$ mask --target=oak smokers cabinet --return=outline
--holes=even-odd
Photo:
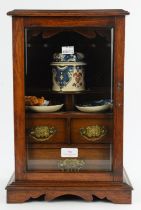
[[[14,88],[14,117],[15,139],[15,172],[10,181],[7,187],[7,203],[18,203],[26,201],[31,198],[36,198],[43,196],[45,200],[51,200],[59,196],[66,195],[73,195],[81,197],[85,200],[90,201],[97,197],[101,199],[105,198],[115,203],[131,203],[131,195],[132,187],[123,168],[123,98],[124,76],[124,51],[125,15],[130,14],[126,11],[122,10],[70,10],[66,11],[32,10],[14,10],[7,14],[12,16],[13,32],[13,66]],[[54,91],[52,88],[52,70],[53,54],[60,52],[64,46],[72,46],[75,52],[80,52],[84,54],[85,70],[85,89],[81,91]],[[64,104],[62,108],[55,112],[35,112],[26,108],[25,103],[25,96],[30,96],[43,97],[54,105]],[[96,100],[104,100],[107,99],[112,102],[111,108],[105,111],[93,112],[79,111],[75,105],[84,105],[87,103],[91,103]]]

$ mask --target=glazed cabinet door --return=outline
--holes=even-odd
[[[47,172],[52,171],[65,173],[70,172],[103,171],[112,171],[113,118],[113,28],[99,27],[85,28],[61,28],[57,29],[46,27],[37,28],[37,27],[25,28],[25,89],[26,105],[25,109],[26,119],[26,124],[27,164],[27,170],[32,171],[42,171]],[[90,112],[78,110],[77,103],[80,106],[86,103],[102,103],[106,100],[105,107],[109,105],[109,109],[92,112],[93,118],[89,119]],[[72,56],[67,61],[69,54],[61,54],[62,47],[69,46],[73,47],[77,56],[80,56],[80,61],[74,62]],[[72,98],[72,110],[68,110],[66,100],[67,96]],[[85,64],[85,74],[82,79],[80,69],[82,64]],[[58,110],[47,110],[59,104],[63,104],[62,108]],[[39,104],[46,101],[50,104],[46,106]],[[53,117],[56,113],[60,115],[61,119]],[[81,83],[83,78],[83,89],[80,85],[79,79]],[[81,115],[81,119],[76,117],[78,114]],[[57,90],[56,85],[61,85]],[[79,154],[74,154],[76,149]],[[71,81],[73,81],[73,87],[71,87]],[[76,73],[77,75],[73,80],[73,77]],[[68,153],[64,155],[61,151]],[[107,118],[107,113],[111,115]],[[62,57],[59,58],[60,53]],[[64,120],[62,116],[66,117]],[[69,71],[68,67],[72,70]]]
[[[14,53],[14,92],[15,114],[15,137],[16,159],[16,179],[25,179],[32,180],[36,179],[51,180],[57,180],[90,181],[109,181],[122,179],[122,135],[123,83],[123,44],[124,18],[116,18],[112,17],[106,18],[81,18],[78,24],[75,18],[58,19],[54,18],[52,23],[51,17],[46,18],[36,17],[24,19],[15,17],[13,21]],[[67,47],[73,49],[74,53],[69,52],[65,58],[62,50]],[[71,57],[67,56],[71,54]]]

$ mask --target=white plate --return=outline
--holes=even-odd
[[[55,112],[59,110],[63,107],[63,104],[59,104],[61,105],[53,105],[49,106],[51,105],[47,106],[26,106],[26,109],[36,112]]]
[[[112,108],[112,104],[108,103],[110,104],[106,104],[98,106],[76,106],[76,108],[82,112],[98,112],[107,110]]]

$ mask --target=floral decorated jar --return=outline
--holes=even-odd
[[[53,85],[52,89],[55,91],[81,91],[85,89],[84,75],[85,67],[86,63],[82,62],[54,62],[50,64],[52,65],[53,78]]]

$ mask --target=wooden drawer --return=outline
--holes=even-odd
[[[70,128],[71,130],[71,143],[83,144],[90,143],[107,143],[112,141],[113,137],[113,122],[112,118],[106,118],[94,119],[90,118],[92,119],[72,119]]]
[[[29,143],[38,143],[53,144],[62,143],[66,143],[66,140],[67,132],[65,128],[66,128],[66,120],[64,119],[54,119],[48,118],[50,119],[42,118],[28,118],[26,122],[26,133],[27,139]]]
[[[86,148],[88,149],[82,148],[78,148],[78,158],[83,159],[96,159],[101,160],[108,159],[110,155],[110,143],[109,145],[105,145],[93,148]],[[48,159],[46,160],[53,159],[64,159],[66,158],[61,158],[61,148],[29,148],[29,153],[28,158],[31,159]]]
[[[77,169],[86,170],[111,170],[112,165],[111,152],[111,146],[107,144],[108,145],[105,144],[98,146],[95,148],[86,148],[88,149],[82,148],[78,148],[78,157],[74,158],[67,158],[61,157],[61,149],[59,148],[53,149],[43,148],[45,149],[37,148],[36,149],[30,148],[28,151],[28,169],[31,170],[60,170],[58,171],[64,170],[77,171]],[[80,164],[80,168],[79,169],[79,164]]]

